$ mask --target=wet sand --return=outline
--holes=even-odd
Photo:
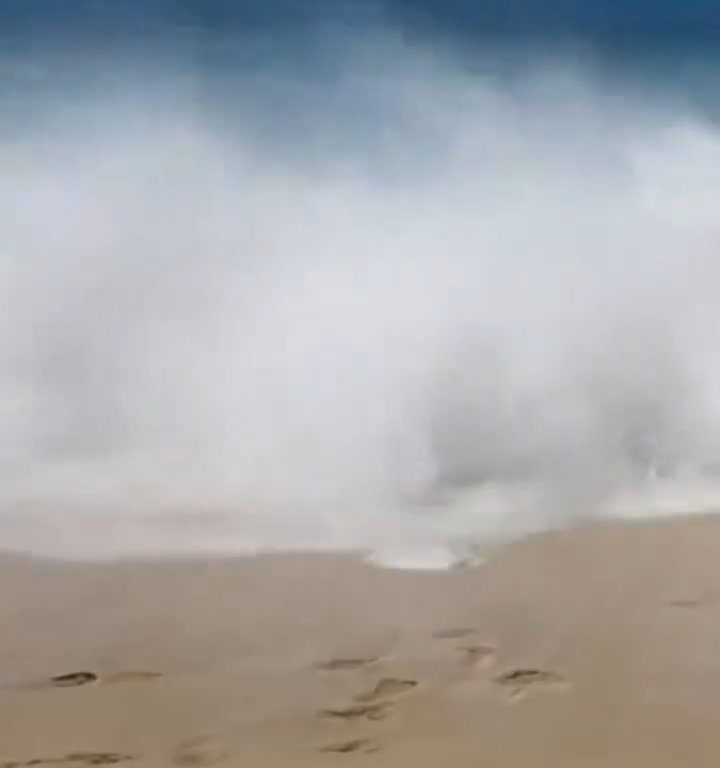
[[[413,572],[376,569],[351,556],[314,555],[101,564],[59,563],[8,556],[0,560],[0,768],[123,764],[129,768],[148,766],[439,766],[549,766],[718,766],[720,749],[720,519],[697,517],[663,522],[603,525],[533,537],[494,553],[482,566],[443,572]]]

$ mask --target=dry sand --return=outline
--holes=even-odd
[[[534,766],[718,766],[720,756],[720,519],[698,518],[650,524],[608,525],[534,537],[497,552],[482,566],[455,571],[427,573],[378,570],[348,556],[274,556],[222,561],[66,564],[7,557],[0,561],[0,684],[0,768],[121,764],[128,766],[414,766]]]

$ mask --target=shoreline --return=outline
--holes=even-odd
[[[0,541],[0,566],[6,561],[26,561],[39,564],[58,565],[92,565],[96,566],[172,564],[177,566],[218,562],[230,563],[269,559],[324,559],[357,561],[368,567],[386,571],[402,571],[428,573],[482,568],[487,559],[495,559],[506,551],[539,540],[593,535],[609,529],[632,530],[673,528],[684,525],[718,527],[720,532],[720,511],[703,510],[678,512],[649,516],[610,517],[604,515],[590,516],[524,532],[515,532],[469,543],[467,549],[473,553],[465,559],[459,558],[449,563],[446,567],[413,565],[406,567],[382,561],[370,547],[332,546],[263,546],[256,549],[202,549],[154,550],[146,549],[132,553],[125,550],[116,553],[80,554],[71,552],[64,554],[18,547],[4,549]]]

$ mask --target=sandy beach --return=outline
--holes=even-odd
[[[269,556],[233,560],[73,564],[7,557],[0,562],[2,639],[0,646],[0,767],[5,768],[123,764],[128,766],[440,766],[715,766],[720,755],[720,572],[715,562],[720,543],[720,519],[698,517],[664,522],[604,525],[532,537],[496,552],[481,566],[442,572],[379,570],[354,557],[321,555]]]

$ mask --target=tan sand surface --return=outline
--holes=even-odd
[[[481,566],[444,572],[410,572],[376,569],[348,556],[283,555],[231,560],[97,564],[63,564],[8,556],[0,560],[0,768],[123,764],[127,766],[372,766],[472,768],[593,766],[719,766],[720,754],[720,519],[700,517],[648,524],[613,524],[536,536],[496,552]]]

